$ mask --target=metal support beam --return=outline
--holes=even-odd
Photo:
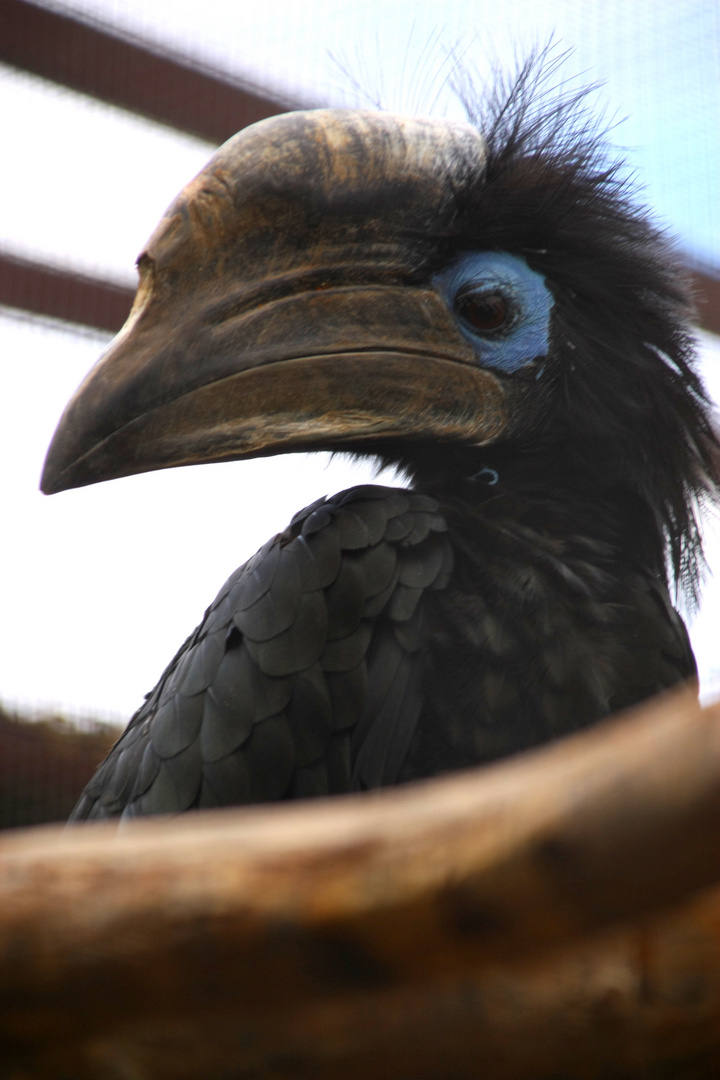
[[[58,319],[114,333],[121,327],[129,312],[134,296],[134,289],[0,253],[0,304],[24,310],[30,313]]]
[[[275,100],[226,76],[220,77],[187,60],[172,56],[128,35],[120,37],[98,24],[90,24],[23,0],[0,0],[0,61],[217,144],[248,124],[292,107],[292,103]],[[106,330],[118,330],[131,306],[132,291],[121,286],[0,254],[0,303]],[[720,278],[704,271],[692,270],[691,277],[698,312],[697,323],[703,329],[720,334]]]
[[[690,277],[697,313],[696,322],[699,328],[715,334],[720,334],[720,277],[705,271],[693,270]]]
[[[226,76],[221,77],[128,35],[119,36],[96,24],[85,22],[22,0],[0,0],[0,61],[214,143],[221,143],[241,128],[292,107],[291,103],[273,99]]]
[[[53,317],[112,332],[119,330],[126,318],[132,304],[134,290],[114,283],[6,255],[0,252],[0,304],[21,309],[33,314]],[[720,334],[720,279],[705,272],[692,271],[691,280],[698,314],[696,323],[701,329]]]

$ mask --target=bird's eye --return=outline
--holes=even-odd
[[[457,314],[476,332],[491,334],[499,330],[508,328],[512,321],[512,309],[507,297],[496,289],[489,289],[471,285],[467,285],[459,290],[453,301]]]
[[[540,358],[549,356],[550,316],[554,301],[544,278],[529,267],[522,257],[499,251],[465,251],[432,278],[432,284],[447,308],[457,329],[469,342],[479,365],[509,374],[528,369]]]

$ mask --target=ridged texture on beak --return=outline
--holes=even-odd
[[[456,193],[482,177],[485,150],[479,134],[468,125],[360,111],[322,110],[277,116],[248,128],[229,140],[173,203],[138,262],[142,281],[128,322],[68,405],[48,452],[41,487],[48,492],[156,468],[292,450],[364,444],[378,438],[402,436],[490,441],[505,428],[507,412],[502,381],[477,366],[477,359],[434,290],[417,275],[436,239],[453,219]]]

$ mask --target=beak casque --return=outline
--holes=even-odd
[[[507,412],[502,381],[483,368],[431,285],[412,283],[412,276],[432,234],[447,224],[458,179],[482,173],[485,151],[479,134],[468,125],[360,111],[322,110],[273,117],[241,132],[224,145],[172,205],[139,260],[140,284],[129,320],[67,406],[48,451],[41,486],[46,493],[149,470],[304,449],[370,448],[374,440],[395,438],[492,441],[505,429]]]

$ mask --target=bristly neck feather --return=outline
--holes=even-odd
[[[453,505],[456,516],[474,518],[479,514],[483,520],[510,527],[515,524],[561,542],[582,538],[606,545],[615,552],[614,559],[625,566],[635,564],[670,584],[666,555],[666,541],[658,510],[640,496],[634,486],[625,482],[620,468],[614,468],[611,460],[588,447],[584,454],[564,442],[531,450],[505,446],[478,448],[421,443],[385,446],[374,458],[381,467],[395,467],[413,489],[435,496],[445,506]]]

